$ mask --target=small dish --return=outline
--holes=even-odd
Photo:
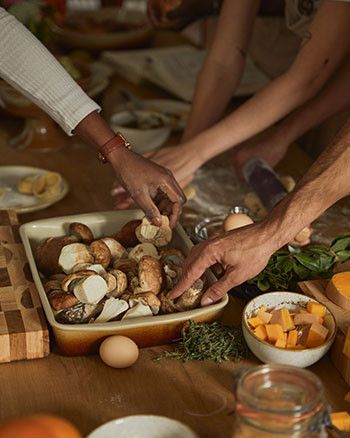
[[[19,214],[20,214],[38,211],[46,208],[63,199],[69,191],[69,187],[67,181],[62,177],[61,188],[57,195],[49,199],[41,199],[31,195],[19,193],[17,189],[18,183],[21,179],[30,175],[40,175],[49,172],[48,170],[33,167],[23,166],[0,166],[0,209],[14,209]]]
[[[132,111],[122,111],[115,114],[111,117],[110,121],[112,128],[115,132],[120,131],[133,146],[135,151],[139,153],[144,153],[158,148],[163,145],[170,135],[171,130],[170,121],[164,114],[155,111],[141,110],[136,110]]]
[[[318,302],[307,296],[293,292],[272,292],[260,295],[250,301],[244,309],[242,321],[243,335],[251,351],[264,363],[292,364],[302,368],[310,366],[322,358],[328,352],[335,338],[336,332],[336,325],[334,315],[327,309],[325,317],[324,324],[329,330],[328,336],[325,342],[318,347],[301,349],[287,349],[276,347],[258,338],[250,329],[247,321],[263,304],[269,309],[280,307],[285,307],[291,310],[295,309],[298,305],[306,305],[308,301]]]
[[[133,415],[110,421],[99,427],[89,434],[87,438],[151,438],[200,438],[188,426],[178,421],[166,417],[151,415]]]

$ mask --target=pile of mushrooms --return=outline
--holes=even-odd
[[[185,311],[199,306],[205,283],[200,279],[176,301],[167,298],[167,294],[180,279],[184,257],[181,251],[168,246],[172,239],[172,231],[167,217],[163,215],[161,227],[153,226],[145,216],[142,220],[134,220],[127,223],[115,235],[96,239],[88,226],[77,222],[69,224],[68,235],[48,238],[39,245],[35,253],[36,264],[43,277],[44,287],[57,321],[70,324],[91,322],[100,323],[124,319]]]

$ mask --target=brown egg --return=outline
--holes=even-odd
[[[223,225],[224,231],[228,231],[245,226],[253,223],[253,220],[247,215],[243,213],[232,213],[227,216],[224,221]]]
[[[138,358],[139,354],[139,350],[135,342],[128,338],[123,336],[115,335],[107,338],[103,341],[100,347],[99,352],[101,358],[104,363],[112,367],[117,368],[126,368],[134,364]]]

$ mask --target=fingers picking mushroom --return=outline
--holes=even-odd
[[[141,243],[151,243],[158,247],[166,246],[170,242],[172,238],[172,231],[170,227],[169,220],[167,216],[161,215],[161,224],[159,227],[152,224],[147,217],[144,217],[141,224],[136,228],[136,235],[138,239]]]
[[[184,311],[193,309],[199,306],[202,297],[204,292],[204,283],[202,279],[197,279],[195,283],[176,300],[176,306],[179,311]]]

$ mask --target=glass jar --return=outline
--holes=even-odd
[[[328,408],[324,398],[323,386],[319,378],[309,371],[292,366],[276,365],[265,365],[243,371],[235,386],[236,416],[232,438],[275,438],[279,437],[304,438],[316,438],[327,437],[325,426],[329,419]]]

